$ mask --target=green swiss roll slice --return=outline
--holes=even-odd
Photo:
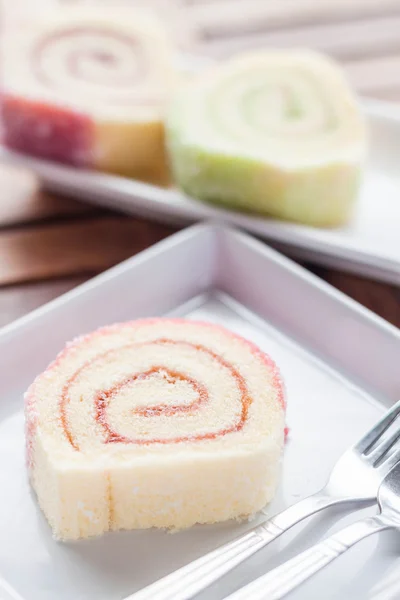
[[[346,222],[350,217],[357,196],[362,166],[366,152],[366,128],[359,106],[338,66],[329,59],[311,51],[269,51],[246,55],[216,65],[191,79],[179,91],[172,101],[166,120],[167,147],[176,183],[187,193],[199,199],[239,209],[318,226],[335,226]]]

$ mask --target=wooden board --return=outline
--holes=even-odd
[[[7,285],[24,282],[49,279],[55,277],[83,274],[94,274],[107,268],[142,250],[170,233],[171,229],[162,226],[154,227],[146,222],[135,219],[115,216],[111,217],[81,220],[75,222],[55,223],[48,226],[37,226],[33,228],[15,229],[3,232],[0,236],[0,285]]]

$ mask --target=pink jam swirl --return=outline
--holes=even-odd
[[[213,351],[202,345],[189,342],[161,338],[156,340],[139,344],[133,344],[110,350],[87,361],[69,378],[62,390],[59,406],[62,426],[66,437],[73,448],[79,451],[79,446],[70,429],[68,419],[67,409],[70,399],[70,388],[88,367],[92,366],[96,361],[123,349],[136,348],[151,344],[176,345],[185,345],[210,356],[219,366],[227,369],[235,381],[240,392],[241,412],[238,419],[234,423],[227,427],[214,432],[177,436],[173,438],[161,438],[143,439],[126,437],[113,430],[108,421],[107,414],[108,407],[118,391],[140,379],[145,379],[153,374],[169,370],[164,367],[158,365],[143,373],[137,373],[118,382],[106,390],[96,390],[95,401],[95,420],[102,428],[104,435],[104,443],[113,443],[118,442],[128,444],[146,445],[155,443],[162,444],[169,444],[187,441],[211,440],[242,429],[248,417],[249,406],[252,402],[243,376],[227,361]],[[170,373],[173,378],[185,381],[198,393],[198,399],[190,405],[174,406],[161,405],[137,409],[133,412],[142,416],[151,416],[170,415],[180,412],[196,411],[209,400],[208,393],[203,384],[184,374],[175,371]]]

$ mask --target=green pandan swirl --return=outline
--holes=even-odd
[[[217,85],[208,98],[209,113],[210,119],[216,131],[223,130],[223,135],[242,143],[247,139],[253,142],[265,143],[265,138],[281,136],[289,137],[294,141],[304,136],[313,136],[330,135],[339,126],[339,117],[324,89],[319,89],[319,82],[307,73],[299,73],[294,70],[287,69],[284,73],[280,72],[271,73],[267,79],[263,70],[257,68],[246,73],[243,78],[230,77]],[[308,101],[311,98],[315,101],[312,107]],[[230,111],[226,110],[230,104]]]

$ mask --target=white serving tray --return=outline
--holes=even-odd
[[[251,527],[254,523],[227,523],[211,527],[198,527],[176,534],[159,531],[117,532],[94,540],[67,544],[55,543],[31,493],[24,466],[23,393],[34,377],[51,361],[67,340],[101,325],[144,316],[177,315],[220,323],[253,341],[275,358],[282,371],[288,391],[288,424],[292,430],[284,455],[282,482],[268,514],[274,513],[321,487],[337,457],[377,419],[385,405],[391,405],[400,395],[400,331],[271,249],[242,233],[213,226],[197,225],[171,237],[3,329],[0,333],[0,531],[0,600],[121,600],[145,585]],[[376,584],[396,558],[388,535],[383,534],[366,541],[292,596],[297,600],[317,598],[362,600],[367,597],[366,590]],[[243,565],[199,598],[206,600],[217,600],[333,529],[376,509],[368,508],[353,514],[329,511],[300,527]]]
[[[181,224],[212,219],[243,228],[278,245],[280,249],[301,258],[397,284],[400,284],[400,111],[389,104],[378,102],[367,102],[365,106],[372,136],[370,160],[366,172],[357,210],[351,224],[336,230],[319,229],[243,214],[212,206],[193,199],[174,189],[166,190],[159,187],[120,177],[66,167],[0,149],[0,158],[31,168],[39,174],[48,189],[129,213],[161,221]]]

